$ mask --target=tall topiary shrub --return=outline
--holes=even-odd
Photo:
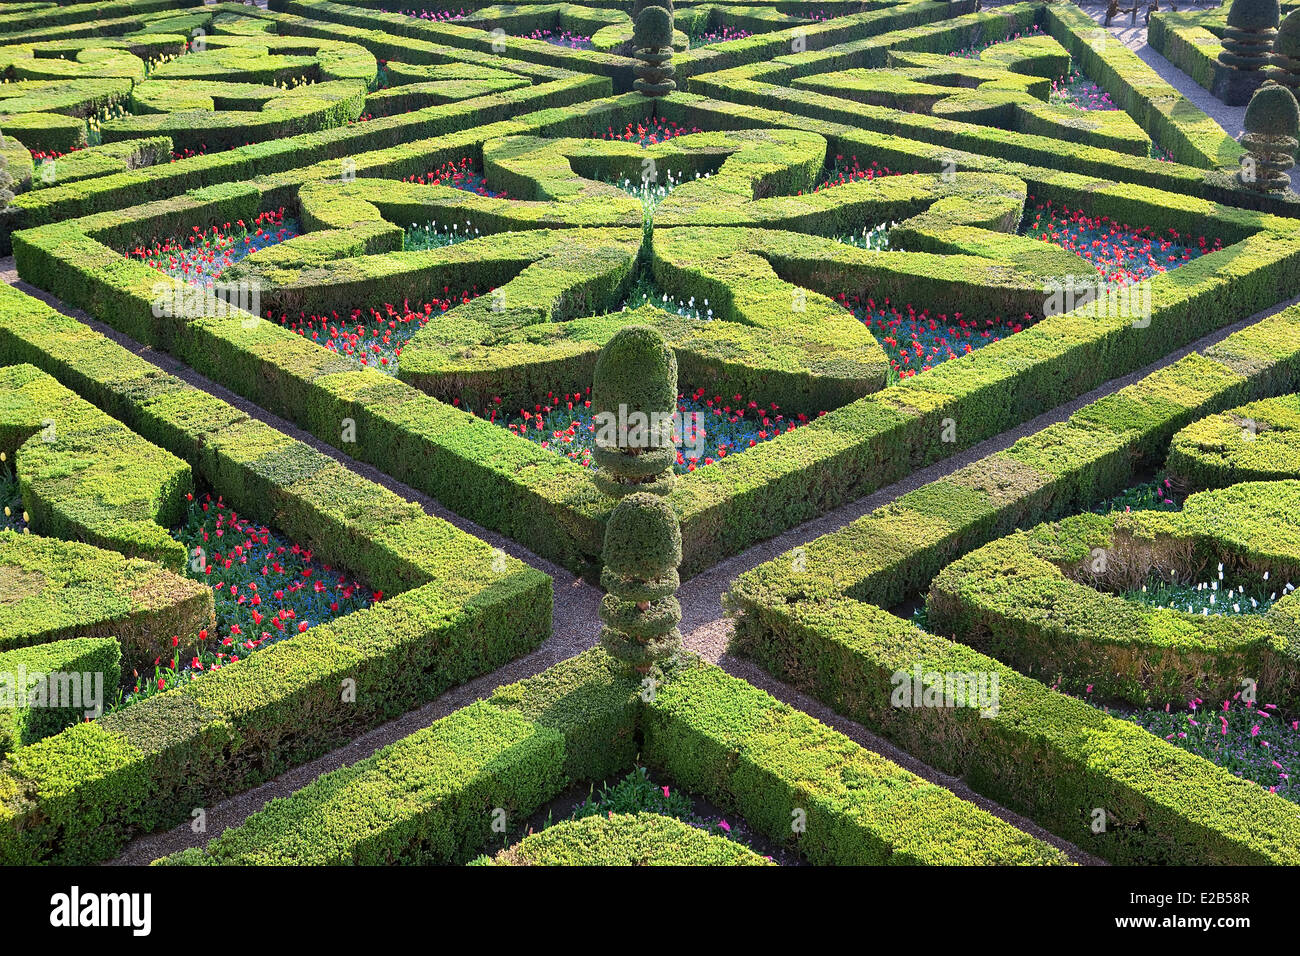
[[[16,218],[17,210],[12,204],[15,197],[14,178],[8,168],[8,162],[4,156],[0,156],[0,227],[4,227],[5,223]]]
[[[673,442],[673,420],[677,397],[677,361],[658,331],[648,326],[633,325],[623,328],[609,340],[596,361],[592,389],[592,404],[596,428],[593,458],[598,467],[594,478],[601,491],[616,499],[635,492],[667,493],[673,484],[676,449]]]
[[[600,606],[602,625],[600,641],[607,652],[636,674],[649,675],[656,664],[673,655],[680,646],[681,607],[674,594],[679,584],[678,566],[681,560],[681,536],[678,518],[664,497],[640,491],[622,499],[613,509],[607,524],[603,556],[602,585],[607,589]]]
[[[661,6],[656,3],[644,5],[635,15],[633,41],[634,55],[640,61],[634,69],[637,78],[633,86],[644,95],[654,97],[663,96],[677,89],[673,77],[675,72],[671,62],[673,54],[672,45],[674,21],[671,5]]]
[[[1300,106],[1289,88],[1269,82],[1259,88],[1250,99],[1244,118],[1245,132],[1239,140],[1250,152],[1243,160],[1238,175],[1240,182],[1248,188],[1263,192],[1285,192],[1290,186],[1289,170],[1294,166],[1294,158],[1300,143]]]
[[[1223,39],[1223,48],[1218,58],[1221,63],[1238,70],[1253,71],[1262,69],[1268,62],[1279,23],[1280,12],[1278,0],[1233,0],[1227,16],[1227,23]]]
[[[680,647],[680,606],[676,598],[681,557],[681,535],[678,517],[664,497],[673,486],[676,455],[673,433],[677,394],[677,362],[660,333],[648,326],[629,326],[616,333],[598,356],[591,394],[596,426],[595,454],[597,487],[619,500],[607,521],[601,582],[607,593],[601,601],[601,643],[608,653],[635,673],[646,675]]]

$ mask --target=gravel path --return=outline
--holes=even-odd
[[[600,592],[563,568],[537,556],[500,535],[452,513],[430,497],[345,454],[187,367],[171,356],[139,344],[78,310],[66,308],[54,297],[18,279],[12,257],[0,259],[0,278],[97,330],[153,364],[341,462],[350,469],[552,576],[554,583],[553,633],[537,650],[493,672],[452,689],[425,706],[363,734],[337,750],[287,772],[264,785],[207,808],[208,832],[194,835],[188,825],[135,839],[114,864],[142,864],[185,847],[199,846],[228,827],[238,824],[273,798],[287,796],[320,775],[356,761],[508,683],[536,673],[595,644]],[[933,769],[861,726],[779,681],[750,662],[725,653],[731,625],[722,613],[720,597],[735,576],[801,544],[837,529],[908,492],[1013,444],[1016,440],[1070,416],[1077,409],[1293,303],[1285,303],[1204,338],[1139,371],[1111,381],[1072,402],[1050,410],[1013,429],[727,559],[684,583],[679,593],[683,609],[682,631],[687,648],[843,733],[868,750],[874,751],[1065,851],[1075,861],[1094,865],[1102,862],[1041,829],[1037,825],[973,792],[960,780]],[[1113,27],[1113,31],[1166,79],[1234,135],[1240,133],[1243,110],[1222,105],[1146,45],[1144,28]],[[1100,20],[1105,7],[1084,8]]]
[[[1166,82],[1175,88],[1192,104],[1212,119],[1230,136],[1238,140],[1244,131],[1245,107],[1228,106],[1216,98],[1149,45],[1143,17],[1139,14],[1137,25],[1130,25],[1127,16],[1118,17],[1107,30],[1131,49]],[[1100,24],[1104,24],[1107,3],[1083,3],[1077,5]],[[1189,12],[1216,8],[1218,3],[1179,3],[1179,12]],[[1291,170],[1293,188],[1300,190],[1300,166]],[[1169,6],[1167,0],[1162,3],[1162,8],[1168,10]],[[1131,0],[1121,0],[1127,4]]]

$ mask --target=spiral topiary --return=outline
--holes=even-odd
[[[1254,93],[1247,107],[1244,120],[1245,131],[1240,140],[1249,152],[1238,173],[1239,181],[1248,188],[1263,192],[1284,192],[1290,187],[1289,171],[1294,165],[1295,153],[1300,144],[1300,107],[1294,94],[1286,87],[1268,81]]]
[[[672,438],[677,396],[677,360],[659,332],[649,326],[632,325],[619,330],[603,348],[596,362],[591,395],[595,428],[593,459],[598,468],[593,477],[602,492],[616,498],[637,492],[665,494],[672,488],[677,451]]]
[[[634,69],[636,77],[634,87],[644,95],[653,97],[664,96],[676,89],[672,59],[672,41],[674,30],[674,20],[671,8],[655,4],[647,4],[635,15],[632,46],[639,62]]]
[[[679,628],[681,609],[674,593],[679,582],[678,567],[681,560],[681,534],[677,516],[664,497],[639,491],[620,500],[608,519],[604,543],[602,581],[607,591],[599,607],[602,624],[600,643],[609,654],[631,671],[643,675],[650,673],[656,664],[675,653],[682,643]]]
[[[600,351],[591,388],[596,427],[594,479],[600,489],[619,499],[606,524],[601,582],[607,593],[601,601],[601,643],[610,655],[634,672],[644,675],[680,647],[680,607],[676,598],[681,557],[681,534],[677,515],[664,497],[673,485],[676,448],[672,441],[677,394],[677,359],[659,332],[647,325],[632,325],[619,330]]]
[[[1289,14],[1281,23],[1274,41],[1271,64],[1267,71],[1268,78],[1295,91],[1300,87],[1300,9]]]
[[[1268,63],[1280,16],[1278,0],[1234,0],[1227,16],[1227,25],[1223,38],[1223,48],[1218,58],[1221,63],[1236,70],[1247,71],[1258,71]]]

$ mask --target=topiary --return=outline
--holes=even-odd
[[[636,20],[633,37],[636,47],[656,51],[665,47],[671,47],[673,31],[673,15],[661,5],[646,6]]]
[[[1269,78],[1295,91],[1300,85],[1300,9],[1289,14],[1281,23],[1274,41],[1270,67],[1267,72]]]
[[[17,218],[18,209],[12,205],[15,197],[13,177],[8,169],[8,160],[0,154],[0,225]]]
[[[591,395],[595,433],[593,458],[598,468],[593,477],[600,489],[616,499],[640,490],[663,494],[671,489],[675,476],[673,470],[677,454],[673,433],[677,394],[677,358],[658,331],[645,325],[631,325],[619,330],[603,348],[596,362]]]
[[[647,4],[635,15],[633,41],[634,54],[639,61],[634,70],[637,77],[633,86],[644,95],[656,97],[666,95],[676,89],[672,62],[672,41],[674,30],[673,14],[671,8],[655,4]]]
[[[1246,130],[1240,141],[1249,151],[1238,174],[1239,182],[1257,191],[1282,192],[1290,187],[1289,171],[1294,165],[1294,157],[1300,142],[1300,105],[1289,88],[1267,81],[1252,96],[1245,113],[1244,126]]]
[[[1259,70],[1267,64],[1274,37],[1277,31],[1280,13],[1278,0],[1234,0],[1227,16],[1227,24],[1223,38],[1223,48],[1218,58],[1221,63],[1234,69],[1245,71]]]
[[[675,15],[675,9],[672,0],[635,0],[631,13],[634,23],[644,9],[649,6],[658,6],[662,7],[670,13]]]
[[[603,553],[605,566],[601,581],[609,588],[600,605],[602,624],[600,643],[610,655],[636,674],[649,674],[657,663],[674,654],[680,647],[681,607],[674,594],[681,557],[681,534],[677,516],[663,496],[640,492],[624,497],[613,510],[607,522]]]

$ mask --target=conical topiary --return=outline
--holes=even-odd
[[[607,522],[604,544],[602,582],[607,591],[601,601],[601,645],[614,658],[636,674],[649,674],[657,663],[672,655],[680,646],[681,607],[674,594],[679,580],[678,569],[681,559],[681,535],[677,515],[662,496],[641,492],[624,497],[614,508]]]
[[[1255,92],[1247,107],[1244,120],[1245,131],[1240,140],[1250,154],[1243,159],[1238,175],[1240,182],[1247,187],[1262,192],[1282,192],[1290,187],[1289,171],[1294,165],[1296,151],[1300,144],[1300,106],[1290,89],[1268,81]]]
[[[1233,0],[1227,19],[1227,25],[1223,38],[1223,48],[1218,58],[1221,63],[1234,69],[1245,71],[1256,71],[1267,65],[1279,22],[1280,11],[1278,0]]]
[[[1295,91],[1300,87],[1300,9],[1289,14],[1281,23],[1274,41],[1270,67],[1267,71],[1268,78]]]
[[[593,476],[600,490],[617,499],[635,492],[665,493],[672,488],[677,451],[672,438],[677,397],[677,358],[656,329],[642,325],[631,325],[619,330],[603,348],[596,362],[591,395],[595,433],[593,459],[598,468]]]
[[[636,77],[634,87],[645,95],[653,97],[663,96],[675,90],[672,42],[674,30],[674,20],[671,8],[655,4],[647,4],[635,15],[632,47],[639,62],[634,69]]]

